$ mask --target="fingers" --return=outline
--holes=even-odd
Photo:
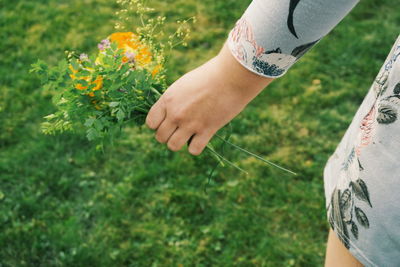
[[[200,155],[212,137],[215,132],[210,131],[204,132],[197,132],[192,129],[198,128],[200,127],[185,127],[187,124],[181,125],[183,121],[175,116],[167,116],[166,106],[161,97],[151,108],[146,118],[146,124],[149,128],[157,131],[155,137],[158,142],[163,143],[167,143],[168,148],[173,151],[178,151],[188,142],[189,138],[191,141],[188,145],[189,152],[193,155]]]
[[[188,149],[191,154],[196,156],[201,154],[204,149],[214,134],[214,132],[205,132],[198,134],[194,135],[194,136],[191,141]]]
[[[167,145],[170,150],[175,151],[179,151],[186,143],[193,134],[194,134],[193,131],[190,131],[183,128],[178,128],[169,139]]]
[[[172,123],[172,121],[167,118],[168,119],[165,119],[157,129],[156,136],[156,140],[161,143],[167,143],[169,139],[178,127],[176,124]]]
[[[160,99],[152,106],[146,118],[146,124],[149,128],[154,130],[158,128],[166,117],[166,110],[162,100]]]

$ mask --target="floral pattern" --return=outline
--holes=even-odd
[[[385,63],[374,82],[372,89],[374,93],[374,100],[369,110],[362,118],[358,125],[358,134],[354,141],[354,145],[347,157],[342,164],[337,185],[333,190],[328,207],[328,219],[331,227],[339,232],[339,238],[346,247],[349,248],[351,238],[359,239],[359,227],[369,229],[372,222],[368,218],[368,211],[361,208],[360,203],[364,202],[371,208],[373,208],[367,180],[363,179],[365,170],[360,159],[363,149],[376,141],[376,132],[378,127],[384,127],[389,124],[395,123],[399,115],[400,107],[400,81],[389,91],[389,76],[394,63],[400,55],[400,46],[399,44]]]
[[[259,45],[256,40],[252,27],[244,15],[236,24],[234,28],[229,35],[228,42],[232,53],[238,61],[242,63],[246,67],[255,72],[262,75],[272,77],[279,77],[285,74],[286,71],[301,57],[319,41],[319,40],[304,44],[294,48],[291,54],[284,54],[279,47],[274,48],[270,50],[266,50],[263,46]]]
[[[242,17],[231,32],[228,41],[230,47],[233,55],[235,56],[238,61],[255,72],[270,76],[276,77],[282,75],[288,67],[295,62],[296,58],[290,55],[286,55],[281,53],[279,48],[269,51],[265,51],[265,49],[256,42],[252,27],[245,17]]]

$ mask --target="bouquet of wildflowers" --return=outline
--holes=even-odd
[[[127,7],[117,12],[121,21],[127,21],[129,14],[129,10],[135,9],[142,25],[136,29],[136,33],[130,32],[116,32],[112,34],[98,44],[98,53],[90,56],[84,53],[66,52],[66,59],[60,61],[56,67],[49,67],[45,62],[40,61],[32,65],[31,71],[40,74],[43,86],[54,92],[53,102],[57,108],[56,112],[45,117],[45,121],[42,125],[42,129],[45,134],[53,134],[85,127],[88,140],[102,140],[113,137],[128,123],[143,125],[148,112],[167,87],[165,76],[165,70],[166,52],[180,44],[185,45],[190,31],[187,23],[195,18],[179,21],[177,29],[173,34],[169,36],[165,44],[157,40],[163,33],[162,29],[158,30],[165,23],[165,17],[161,17],[145,19],[146,12],[153,11],[145,6],[141,0],[117,0],[120,5]],[[220,164],[226,163],[242,170],[237,166],[218,153],[210,143],[206,147]],[[226,138],[216,135],[232,146],[265,162],[286,171],[293,173],[229,142]],[[118,21],[115,28],[119,30],[124,28]]]
[[[42,125],[43,133],[50,134],[75,129],[83,125],[86,129],[88,139],[92,140],[105,138],[112,135],[121,129],[124,124],[131,122],[142,125],[150,108],[156,101],[166,87],[164,72],[162,62],[156,59],[150,48],[141,41],[139,36],[131,32],[116,32],[98,44],[99,52],[95,57],[91,57],[86,54],[77,55],[73,53],[68,53],[67,60],[61,61],[57,67],[51,69],[43,62],[39,62],[33,66],[33,70],[41,75],[45,85],[57,91],[54,98],[54,103],[58,110],[54,113],[45,117],[46,121]]]

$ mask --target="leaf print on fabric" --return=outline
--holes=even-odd
[[[372,206],[367,186],[363,180],[361,179],[357,179],[355,182],[351,181],[350,183],[350,187],[351,187],[354,193],[357,198],[368,203],[371,208]]]
[[[380,103],[378,109],[378,114],[379,112],[377,119],[378,123],[383,124],[390,124],[396,121],[397,119],[397,109],[390,104],[390,102],[382,102],[384,103]]]
[[[333,221],[335,225],[340,232],[339,238],[346,247],[347,248],[349,248],[349,235],[347,227],[343,219],[343,216],[342,211],[340,207],[341,191],[340,190],[335,188],[332,199],[331,206],[333,213],[332,212],[333,217]]]
[[[289,30],[296,38],[300,38],[297,35],[297,34],[294,27],[293,18],[294,12],[297,6],[300,1],[301,0],[290,0],[289,8],[289,12],[287,21],[287,25],[289,29]]]
[[[273,50],[270,50],[263,53],[265,54],[280,53],[282,53],[281,49],[279,47]]]
[[[258,71],[266,75],[273,76],[278,76],[282,74],[292,65],[293,65],[296,60],[294,56],[281,53],[270,52],[272,53],[263,53],[257,57],[253,57],[253,67]],[[280,48],[277,48],[277,51],[280,51]]]
[[[343,165],[342,169],[346,171],[348,170],[350,165],[352,164],[355,157],[355,149],[353,148],[350,153],[346,160],[342,165]]]
[[[356,239],[358,239],[358,226],[353,222],[351,222],[351,231],[353,235],[355,238]]]
[[[229,37],[229,41],[232,46],[232,52],[237,59],[248,64],[252,62],[250,61],[254,55],[257,56],[265,52],[263,47],[257,45],[251,25],[247,21],[243,16],[240,20],[238,20],[235,26],[231,32]]]
[[[350,210],[351,204],[351,192],[349,189],[345,189],[347,190],[344,190],[340,198],[340,209],[343,217],[343,221],[346,222],[350,222],[352,218],[351,213],[351,208]]]
[[[368,228],[369,228],[370,224],[369,226],[369,221],[366,215],[363,210],[357,207],[355,207],[355,212],[357,220],[363,227]]]
[[[373,87],[377,98],[378,97],[381,96],[386,91],[388,84],[387,85],[389,74],[389,72],[388,71],[383,69],[377,76],[374,82],[374,83]]]
[[[333,208],[331,208],[329,213],[328,220],[329,223],[332,229],[335,230],[334,216],[334,212]],[[332,199],[330,204],[334,203],[333,202]],[[333,195],[332,196],[333,198]]]
[[[348,189],[346,189],[342,194],[340,200],[340,204],[341,208],[345,210],[349,208],[350,207],[351,195],[351,191]]]
[[[396,95],[400,94],[400,81],[399,84],[398,82],[394,88],[393,93]]]
[[[255,57],[253,60],[253,64],[252,64],[254,68],[257,72],[260,72],[266,75],[277,76],[281,75],[285,70],[281,68],[274,64],[270,65],[270,64]]]
[[[320,39],[317,40],[303,45],[297,47],[292,51],[291,55],[297,58],[298,59],[300,58],[314,46]]]
[[[281,48],[278,47],[272,50],[266,51],[263,47],[259,45],[255,39],[254,33],[251,25],[244,16],[236,23],[234,28],[231,32],[228,39],[228,43],[232,53],[235,58],[247,67],[260,74],[272,77],[278,77],[284,74],[289,67],[294,64],[297,59],[294,56],[282,53]]]
[[[356,183],[349,183],[348,187],[341,193],[340,189],[335,188],[331,196],[331,200],[328,207],[328,219],[332,229],[339,232],[339,239],[348,249],[350,244],[350,239],[348,226],[350,227],[350,231],[356,240],[359,238],[359,230],[355,220],[362,226],[368,229],[370,225],[369,221],[364,211],[360,208],[353,205],[355,195],[359,200],[361,196],[363,201],[367,201],[370,205],[368,191],[365,183],[359,178]],[[357,194],[354,190],[357,190]]]
[[[358,158],[358,162],[359,170],[361,171],[365,170],[364,169],[361,164],[360,160]]]

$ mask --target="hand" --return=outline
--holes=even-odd
[[[156,139],[161,143],[167,143],[168,148],[173,151],[179,151],[192,136],[188,150],[192,155],[200,155],[214,134],[242,111],[245,107],[263,88],[273,80],[255,74],[244,68],[231,54],[226,45],[225,45],[220,54],[203,65],[186,74],[171,85],[150,110],[146,119],[146,123],[149,128],[156,130]]]

